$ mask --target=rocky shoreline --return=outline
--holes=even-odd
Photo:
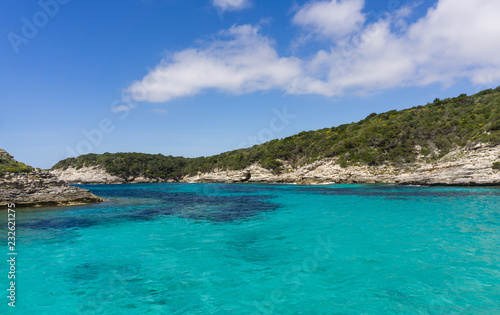
[[[103,199],[94,195],[88,190],[71,186],[66,182],[60,179],[56,176],[48,172],[34,169],[28,166],[26,170],[32,170],[28,172],[11,170],[0,174],[0,207],[7,207],[8,204],[13,203],[18,207],[64,206],[103,202]],[[13,157],[4,150],[0,149],[0,162],[7,166],[10,163],[18,163]]]
[[[500,170],[492,168],[493,163],[500,159],[500,146],[490,146],[482,144],[471,148],[462,148],[451,152],[439,159],[430,163],[422,158],[417,162],[400,167],[390,166],[370,166],[364,165],[341,167],[335,158],[323,159],[295,169],[285,163],[285,171],[281,174],[274,174],[269,170],[255,164],[241,170],[232,171],[218,170],[208,173],[200,173],[195,176],[187,176],[177,181],[188,183],[292,183],[296,184],[355,183],[390,183],[404,185],[442,185],[465,186],[493,186],[500,185]],[[77,169],[71,168],[63,170],[20,172],[9,172],[0,175],[0,206],[6,207],[10,203],[15,203],[17,207],[66,206],[103,202],[102,198],[96,196],[86,189],[70,186],[70,184],[111,184],[174,182],[160,178],[132,177],[123,178],[109,174],[102,167],[94,166]],[[12,158],[8,153],[3,152],[2,158]]]
[[[113,184],[136,183],[146,183],[169,182],[175,182],[172,180],[166,180],[159,178],[148,178],[140,176],[136,177],[131,176],[126,178],[123,178],[107,173],[105,169],[99,166],[93,166],[91,167],[83,167],[78,169],[71,167],[65,170],[60,169],[52,170],[49,172],[60,180],[73,184]]]
[[[103,199],[94,195],[88,190],[71,186],[66,182],[60,180],[55,176],[47,172],[39,171],[28,173],[8,173],[0,176],[0,206],[5,206],[9,203],[13,203],[18,207],[66,206],[78,205],[102,202]]]
[[[341,167],[335,158],[319,160],[313,163],[294,169],[286,165],[286,171],[281,174],[274,174],[269,170],[255,164],[244,169],[235,171],[218,170],[208,173],[200,173],[195,176],[187,176],[178,181],[189,183],[285,183],[308,184],[333,183],[394,183],[404,185],[452,185],[461,186],[500,185],[500,171],[492,168],[493,162],[498,161],[500,156],[500,146],[490,146],[482,144],[471,148],[458,149],[431,163],[427,163],[423,158],[417,162],[400,167],[388,166],[369,166],[365,165]],[[134,177],[122,178],[108,174],[102,167],[94,166],[77,169],[71,168],[64,170],[52,170],[52,174],[61,180],[75,184],[110,184],[133,183],[150,183],[165,182],[166,180],[159,178]]]

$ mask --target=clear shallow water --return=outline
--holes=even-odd
[[[7,307],[7,298],[0,306],[0,313],[27,314],[330,314],[500,314],[500,188],[403,187],[387,185],[335,185],[323,186],[188,184],[120,185],[83,186],[108,200],[104,204],[64,208],[22,209],[17,210],[17,305],[15,311]],[[7,289],[7,262],[0,265],[3,286]],[[1,238],[6,245],[6,229]]]

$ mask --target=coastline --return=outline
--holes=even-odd
[[[35,171],[28,173],[13,173],[1,174],[0,179],[0,207],[5,207],[11,203],[15,204],[16,208],[27,207],[71,206],[103,202],[102,198],[94,195],[89,190],[77,187],[71,186],[66,182],[60,180],[52,174],[42,171]]]
[[[341,166],[336,158],[322,159],[295,169],[284,161],[285,172],[277,174],[257,164],[238,170],[217,170],[207,173],[199,173],[194,176],[186,176],[177,180],[160,178],[148,178],[144,176],[130,176],[124,178],[110,174],[102,167],[96,166],[75,169],[70,167],[65,170],[60,169],[48,171],[34,171],[27,173],[8,173],[0,175],[0,206],[5,206],[9,203],[15,203],[17,207],[71,206],[103,202],[102,198],[94,195],[87,189],[71,186],[73,184],[113,184],[178,182],[185,183],[239,183],[316,185],[339,184],[390,184],[420,186],[500,186],[500,170],[491,168],[500,155],[500,145],[494,146],[479,144],[471,148],[463,148],[455,150],[432,162],[421,159],[414,163],[399,166],[387,165],[376,166],[358,165]]]
[[[430,186],[434,185],[453,186],[493,186],[500,185],[500,170],[493,169],[492,165],[500,155],[500,145],[494,146],[479,144],[472,148],[463,148],[452,151],[439,159],[430,163],[422,159],[415,163],[407,164],[398,167],[390,165],[375,166],[359,165],[341,167],[336,158],[322,159],[295,169],[285,164],[285,171],[281,174],[275,174],[257,164],[252,165],[241,170],[217,170],[207,173],[199,173],[194,176],[186,176],[178,180],[158,178],[149,178],[142,176],[123,178],[109,174],[100,166],[84,167],[79,169],[69,168],[65,170],[60,169],[49,171],[60,180],[72,184],[110,184],[143,183],[178,182],[191,183],[261,183],[294,184],[317,184],[334,183],[338,184],[373,183],[383,183],[403,185],[417,185]]]

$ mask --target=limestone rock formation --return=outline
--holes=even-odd
[[[210,173],[200,174],[193,177],[184,177],[183,182],[203,182],[207,183],[220,182],[242,182],[241,178],[242,174],[249,174],[245,182],[256,183],[293,183],[304,184],[327,183],[396,183],[406,185],[500,185],[500,171],[492,168],[493,163],[500,160],[500,146],[493,146],[480,145],[473,148],[464,148],[453,151],[436,161],[429,163],[423,161],[398,167],[389,165],[377,166],[369,166],[365,165],[341,167],[335,158],[319,160],[296,169],[290,169],[286,172],[277,175],[268,170],[257,165],[253,165],[242,171],[224,171],[216,170]]]
[[[108,174],[102,167],[98,166],[94,166],[90,167],[83,167],[79,169],[74,168],[70,167],[65,170],[61,169],[52,170],[49,172],[59,179],[66,182],[74,184],[118,184],[126,182],[126,180],[122,178],[112,175]]]
[[[87,166],[77,169],[69,166],[67,169],[55,169],[48,171],[59,179],[71,184],[112,184],[135,183],[149,183],[166,182],[166,180],[159,178],[149,178],[142,176],[129,176],[125,178],[109,174],[102,166],[92,166],[88,167]]]
[[[10,203],[14,203],[18,207],[60,206],[61,205],[75,205],[91,203],[102,202],[103,199],[94,195],[88,190],[76,187],[69,186],[69,184],[59,179],[54,175],[44,171],[34,170],[30,172],[5,172],[0,174],[0,206],[5,206]],[[15,161],[5,150],[0,150],[2,157]]]
[[[396,183],[401,184],[428,185],[500,185],[500,172],[491,168],[494,162],[500,160],[500,146],[493,147],[483,146],[479,146],[472,149],[465,148],[451,152],[435,163],[422,165],[417,169],[411,172],[396,177]]]
[[[471,148],[465,147],[451,152],[439,159],[429,163],[424,156],[417,162],[397,167],[393,165],[370,166],[366,165],[350,165],[346,167],[341,167],[336,158],[322,159],[295,169],[284,161],[285,169],[282,173],[276,174],[256,163],[241,170],[223,170],[217,169],[207,173],[199,173],[194,176],[186,176],[179,181],[183,182],[196,183],[287,183],[308,184],[331,183],[392,183],[418,185],[500,185],[500,171],[492,168],[493,163],[500,160],[500,146],[490,146],[483,144],[479,144]],[[113,183],[144,183],[172,181],[159,178],[133,177],[121,178],[107,173],[102,166],[91,166],[78,169],[72,168],[52,170],[51,173],[60,179],[70,183],[108,184]]]

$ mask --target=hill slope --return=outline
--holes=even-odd
[[[6,173],[10,172],[11,173],[17,173],[28,172],[33,171],[33,168],[21,162],[17,161],[8,153],[4,150],[0,148],[0,175]]]
[[[262,168],[261,172],[268,171],[275,175],[290,173],[319,160],[332,159],[342,168],[355,167],[391,167],[401,169],[415,166],[415,163],[431,163],[439,160],[452,151],[464,148],[472,148],[479,144],[494,146],[500,145],[500,86],[469,96],[463,94],[457,97],[443,100],[436,99],[432,103],[399,111],[395,110],[380,114],[372,113],[359,122],[313,131],[307,131],[279,140],[274,140],[250,148],[231,151],[210,157],[188,158],[137,153],[89,154],[59,161],[52,170],[80,169],[84,167],[99,166],[111,175],[125,179],[130,178],[155,178],[165,180],[177,180],[202,173],[242,170],[252,166],[258,166]]]

